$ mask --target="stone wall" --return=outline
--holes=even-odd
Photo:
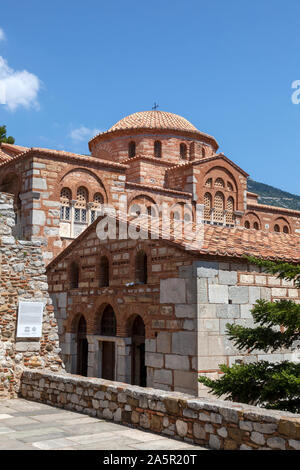
[[[300,303],[300,289],[295,287],[292,281],[281,280],[274,276],[263,272],[257,266],[231,262],[207,261],[196,261],[191,268],[185,268],[184,274],[192,283],[196,276],[197,290],[197,315],[198,373],[217,379],[220,373],[219,364],[233,365],[235,363],[246,363],[264,360],[272,362],[277,362],[286,360],[299,361],[300,357],[299,349],[293,352],[290,350],[282,349],[273,353],[256,350],[249,353],[237,349],[226,333],[226,323],[236,324],[251,328],[255,326],[251,311],[257,299],[263,299],[274,302],[280,299],[288,299]],[[206,388],[199,383],[199,395],[203,396],[206,392]]]
[[[134,427],[165,435],[204,446],[208,446],[213,449],[238,450],[264,449],[271,450],[300,450],[300,415],[279,411],[273,411],[242,404],[210,399],[201,399],[179,393],[143,388],[116,382],[111,382],[101,379],[93,379],[65,374],[59,374],[48,372],[24,370],[22,378],[21,397],[28,399],[118,422]]]
[[[0,268],[1,272],[0,281],[0,397],[16,397],[19,390],[20,378],[24,367],[43,368],[60,371],[62,366],[61,361],[58,355],[60,351],[59,347],[57,327],[51,300],[48,293],[48,287],[42,253],[39,242],[16,240],[12,235],[12,230],[15,224],[13,208],[13,195],[0,193]],[[34,339],[16,338],[18,307],[18,300],[45,302],[42,337]]]

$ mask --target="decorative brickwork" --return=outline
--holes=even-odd
[[[133,344],[132,319],[140,318],[146,328],[143,342],[144,354],[138,359],[144,363],[147,386],[165,390],[171,390],[203,396],[207,393],[205,387],[198,383],[197,378],[200,373],[216,378],[220,372],[219,363],[230,365],[238,361],[281,360],[294,358],[289,351],[283,350],[275,354],[267,354],[259,350],[249,354],[238,351],[229,340],[225,330],[226,323],[230,322],[248,326],[254,325],[250,311],[257,299],[275,300],[279,298],[291,298],[300,302],[300,291],[292,285],[260,272],[259,268],[245,264],[239,257],[244,255],[246,247],[240,246],[241,253],[230,253],[230,228],[224,241],[228,246],[222,257],[223,241],[218,235],[224,228],[207,226],[208,236],[205,229],[204,246],[200,249],[189,249],[179,240],[164,240],[161,235],[158,239],[134,240],[129,238],[100,240],[96,233],[97,222],[79,237],[47,267],[50,292],[55,308],[59,329],[63,358],[68,372],[77,373],[83,357],[79,349],[78,325],[79,317],[84,316],[87,325],[85,361],[87,365],[87,375],[93,377],[103,377],[104,364],[110,361],[114,379],[135,384],[136,374],[133,364],[134,351]],[[107,336],[100,333],[97,325],[107,305],[113,310],[116,323],[116,334]],[[69,290],[69,269],[75,259],[78,264],[80,273],[78,287]],[[107,261],[106,287],[101,287],[101,260],[104,255]],[[258,247],[267,257],[273,246],[255,247],[251,240],[251,247],[247,254],[254,254]],[[235,229],[240,235],[250,233],[240,229]],[[108,359],[106,349],[113,348]],[[281,250],[283,255],[291,246]],[[209,255],[205,254],[209,242]],[[276,256],[280,256],[279,245]],[[252,229],[251,234],[259,233]]]
[[[79,155],[63,151],[38,148],[28,148],[4,143],[0,144],[0,164],[1,168],[0,191],[15,194],[14,207],[17,217],[15,234],[19,239],[40,240],[45,264],[50,262],[96,219],[102,204],[108,204],[117,209],[129,208],[131,201],[137,198],[152,200],[152,205],[166,203],[170,206],[177,203],[189,203],[192,207],[192,215],[195,221],[196,204],[205,206],[204,217],[205,223],[213,226],[241,228],[245,231],[250,228],[264,235],[300,234],[300,212],[286,209],[258,204],[257,195],[247,191],[247,173],[221,153],[217,153],[218,145],[214,138],[198,130],[184,118],[171,113],[153,110],[133,114],[122,119],[108,130],[94,137],[89,144],[91,155]],[[82,201],[82,186],[86,187],[86,195]],[[240,248],[237,241],[235,247]]]

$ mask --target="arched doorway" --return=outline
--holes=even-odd
[[[132,327],[131,336],[132,334],[132,379],[131,381],[133,385],[146,386],[147,378],[147,371],[145,363],[145,324],[140,316],[136,316],[133,322]]]
[[[108,380],[115,380],[115,357],[116,353],[115,346],[115,341],[102,341],[102,378]],[[116,319],[114,311],[111,305],[107,305],[104,310],[101,318],[100,331],[101,336],[116,336]]]
[[[77,375],[87,376],[88,362],[88,343],[86,335],[86,322],[84,316],[82,315],[79,320],[77,330]]]

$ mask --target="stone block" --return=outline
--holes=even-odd
[[[219,450],[221,446],[221,442],[219,438],[216,435],[212,434],[211,434],[209,438],[209,447],[215,450]]]
[[[35,190],[39,189],[44,190],[48,189],[47,188],[47,183],[46,179],[42,178],[33,177],[32,180],[32,188]]]
[[[170,385],[172,384],[172,373],[173,372],[162,369],[155,369],[154,372],[154,381],[158,383]]]
[[[249,287],[247,286],[232,286],[230,287],[229,288],[229,298],[232,302],[234,304],[242,304],[249,303]]]
[[[163,367],[163,354],[157,353],[147,353],[146,351],[145,358],[145,362],[146,366],[161,368]]]
[[[205,277],[209,278],[217,276],[219,267],[219,263],[217,262],[203,261],[197,261],[193,263],[194,272],[197,277],[201,278]]]
[[[219,282],[220,284],[231,285],[236,285],[237,283],[237,273],[236,271],[232,271],[220,270],[219,273]]]
[[[230,319],[239,318],[240,316],[240,306],[236,304],[225,304],[223,305],[217,305],[216,308],[216,314],[217,318],[225,318]]]
[[[254,304],[255,302],[261,298],[261,296],[260,287],[250,286],[249,287],[249,302],[250,304]]]
[[[159,332],[157,336],[157,352],[160,353],[170,353],[171,351],[171,333],[167,332]]]
[[[209,297],[209,301],[210,303],[223,304],[228,304],[228,286],[222,285],[209,285],[208,287]],[[236,303],[238,302],[233,302]]]
[[[184,421],[180,420],[176,420],[176,428],[177,432],[180,437],[185,437],[187,434],[188,428],[188,424]]]
[[[196,333],[192,332],[180,331],[181,332],[176,332],[172,333],[172,353],[182,355],[195,355],[197,350],[196,339],[197,338]]]
[[[213,319],[211,318],[216,318],[216,308],[217,306],[213,304],[206,304],[208,305],[202,304],[198,304],[197,307],[197,316],[202,319],[204,318],[208,318]]]
[[[44,211],[35,209],[33,209],[32,212],[32,223],[33,225],[44,226],[45,224],[45,215]]]
[[[182,356],[174,354],[166,354],[165,359],[165,367],[168,369],[188,370],[190,369],[190,365],[189,358],[186,356]]]
[[[186,302],[186,286],[185,279],[173,278],[163,279],[160,282],[160,303],[169,303],[182,304]]]
[[[208,303],[208,294],[207,279],[205,278],[197,278],[197,302],[200,303]]]
[[[197,386],[198,382],[197,383],[198,374],[194,372],[183,371],[175,370],[174,373],[174,388],[178,390],[185,390],[190,392],[197,390]]]
[[[285,440],[279,437],[274,437],[267,439],[267,444],[271,449],[282,450],[286,450]]]
[[[175,306],[175,316],[178,318],[195,318],[196,316],[196,305],[194,304],[189,304],[191,305],[185,304],[178,304],[176,305]]]

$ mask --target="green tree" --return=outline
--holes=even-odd
[[[264,361],[236,364],[232,366],[220,365],[223,375],[216,381],[203,376],[199,376],[199,381],[211,389],[210,392],[219,397],[223,394],[225,399],[274,409],[285,410],[296,413],[300,413],[300,365],[299,360],[292,361],[272,362]],[[265,300],[258,300],[251,311],[255,324],[253,328],[228,323],[225,329],[239,351],[245,349],[249,352],[260,350],[270,353],[283,348],[287,348],[291,351],[299,351],[300,337],[300,305],[290,300],[282,300],[274,302],[269,302]],[[293,265],[286,263],[266,261],[249,257],[250,262],[262,267],[264,271],[272,274],[282,279],[294,281],[295,287],[300,287],[300,265]]]
[[[2,126],[0,126],[0,143],[3,142],[5,143],[14,144],[15,140],[12,136],[8,136],[7,138],[6,133],[7,133],[6,126],[4,125]]]

